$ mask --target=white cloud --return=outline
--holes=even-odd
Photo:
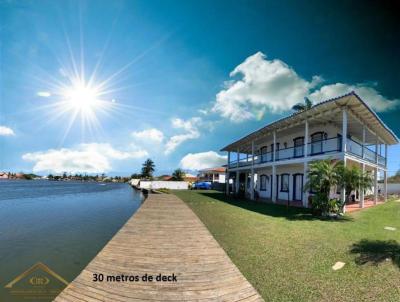
[[[51,95],[51,93],[47,91],[41,91],[37,92],[37,95],[41,97],[50,97]]]
[[[143,141],[150,141],[158,143],[161,143],[164,139],[164,134],[160,130],[153,128],[149,129],[147,129],[142,131],[132,132],[132,134],[131,135],[136,139]]]
[[[207,152],[195,153],[190,153],[183,157],[180,162],[180,166],[184,169],[191,170],[199,170],[207,168],[216,167],[225,164],[227,160],[227,156],[220,155],[212,150]]]
[[[13,136],[15,135],[14,131],[10,128],[5,126],[0,126],[0,136]]]
[[[239,122],[245,120],[256,118],[261,118],[266,109],[268,109],[273,112],[281,112],[289,109],[295,104],[303,100],[311,88],[323,80],[319,77],[313,77],[312,81],[308,81],[300,77],[294,70],[281,60],[268,60],[263,53],[259,52],[249,57],[242,63],[235,68],[230,74],[231,77],[238,75],[242,75],[242,79],[227,82],[225,89],[219,92],[216,97],[216,102],[213,107],[212,110],[233,121]]]
[[[148,155],[145,150],[135,150],[128,152],[118,150],[114,148],[109,144],[103,143],[92,143],[88,144],[81,144],[74,148],[51,149],[41,152],[26,153],[22,157],[24,160],[34,162],[33,172],[39,172],[50,171],[54,173],[60,173],[64,172],[75,173],[81,172],[94,173],[102,173],[110,171],[112,169],[111,162],[113,160],[121,160],[138,158],[142,158]]]
[[[335,84],[327,85],[323,86],[318,90],[314,91],[310,96],[313,101],[318,102],[337,97],[350,92],[354,91],[373,109],[378,112],[381,112],[393,109],[400,104],[400,100],[396,99],[390,100],[382,96],[375,88],[367,86],[362,84],[350,85],[342,83],[337,83]]]
[[[176,129],[180,129],[186,132],[181,134],[171,136],[166,143],[165,148],[165,154],[168,154],[172,152],[180,145],[184,142],[188,140],[195,139],[200,137],[200,132],[198,128],[202,123],[202,119],[198,117],[194,117],[188,120],[177,118],[171,120],[172,127]]]
[[[291,110],[293,105],[299,102],[303,102],[304,97],[310,95],[310,98],[317,102],[340,96],[354,90],[367,103],[375,110],[380,112],[392,109],[399,105],[400,101],[399,99],[390,100],[381,95],[375,88],[365,84],[345,84],[341,83],[329,84],[319,87],[323,80],[321,76],[315,76],[309,81],[299,76],[294,69],[289,66],[284,62],[278,59],[270,60],[261,52],[257,53],[249,57],[235,68],[230,74],[231,78],[240,75],[242,79],[235,79],[225,82],[225,87],[216,96],[216,100],[212,108],[212,112],[218,113],[223,117],[235,122],[239,122],[251,119],[261,119],[264,115],[266,111],[277,113],[284,111]]]

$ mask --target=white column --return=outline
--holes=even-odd
[[[308,180],[308,163],[306,160],[304,163],[303,180],[303,185],[302,189],[304,190],[304,187]],[[303,192],[303,205],[304,207],[308,207],[308,202],[309,194],[308,190],[304,191]]]
[[[387,153],[388,149],[388,145],[386,143],[385,146],[385,168],[387,168],[387,159],[388,151]]]
[[[388,171],[384,170],[384,200],[386,203],[387,199],[387,172]]]
[[[377,165],[378,163],[378,151],[379,153],[378,146],[378,138],[376,135],[375,153],[375,161]]]
[[[347,150],[347,112],[346,107],[343,107],[342,112],[342,151],[345,153]]]
[[[226,183],[226,194],[227,194],[231,193],[229,191],[229,179],[230,171],[229,173],[230,163],[230,156],[231,154],[229,150],[228,153],[228,163],[226,171],[226,175],[225,179]]]
[[[235,193],[238,194],[239,190],[239,172],[237,169],[236,173],[235,188]]]
[[[273,155],[273,161],[276,161],[276,130],[274,130],[273,133],[273,152],[272,157]]]
[[[272,193],[271,191],[272,197],[271,195],[272,202],[276,203],[276,186],[277,188],[276,180],[277,182],[276,177],[276,166],[274,165],[272,165]]]
[[[345,202],[345,198],[346,192],[344,187],[342,187],[341,190],[341,199],[343,205]],[[344,155],[343,159],[343,163],[346,168],[347,162],[346,157]],[[346,208],[344,205],[344,213]]]
[[[363,153],[365,153],[364,149],[365,151],[365,144],[366,130],[365,125],[363,125],[362,132],[362,158],[366,157],[365,156],[365,154]]]
[[[374,205],[376,205],[378,200],[378,169],[379,168],[375,167],[374,176]]]
[[[362,188],[358,189],[360,190],[360,197],[359,195],[360,199],[359,204],[360,208],[364,208],[364,200],[365,202],[364,189]],[[362,163],[362,172],[363,176],[365,172],[365,165],[366,164]]]
[[[254,145],[254,141],[252,141],[252,154],[251,159],[252,157],[251,166],[251,173],[250,190],[250,199],[253,200],[254,200],[254,156],[255,150]]]
[[[306,120],[305,122],[305,126],[304,143],[304,157],[307,157],[308,155],[308,139],[309,133],[308,135],[309,129],[308,120]]]

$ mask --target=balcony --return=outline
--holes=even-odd
[[[257,155],[254,156],[254,165],[276,161],[275,162],[299,158],[303,158],[305,149],[303,145],[295,146],[275,151],[275,160],[272,151]],[[341,152],[342,150],[342,137],[335,137],[333,138],[308,143],[307,148],[307,156],[312,157],[318,155]],[[347,153],[373,163],[378,162],[378,165],[382,166],[386,166],[386,158],[369,149],[368,147],[364,146],[349,138],[347,140]],[[229,163],[229,168],[251,166],[252,164],[252,158],[250,154],[247,158],[239,159],[239,165],[236,160]]]

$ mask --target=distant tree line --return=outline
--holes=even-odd
[[[132,180],[133,179],[146,179],[150,180],[154,179],[155,164],[153,160],[149,158],[142,164],[141,173],[135,173],[131,175]],[[178,168],[178,169],[174,170],[171,180],[180,181],[184,180],[184,179],[186,175],[184,171],[182,169]]]

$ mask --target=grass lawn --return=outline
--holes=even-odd
[[[283,206],[232,199],[219,192],[207,191],[173,191],[176,195],[187,203],[203,222],[240,270],[259,292],[266,301],[400,301],[400,201],[390,201],[383,205],[346,215],[340,221],[322,220],[312,217],[305,209],[287,208]],[[345,266],[336,272],[331,267],[338,261],[346,262]],[[386,226],[396,227],[395,231],[384,230]]]

